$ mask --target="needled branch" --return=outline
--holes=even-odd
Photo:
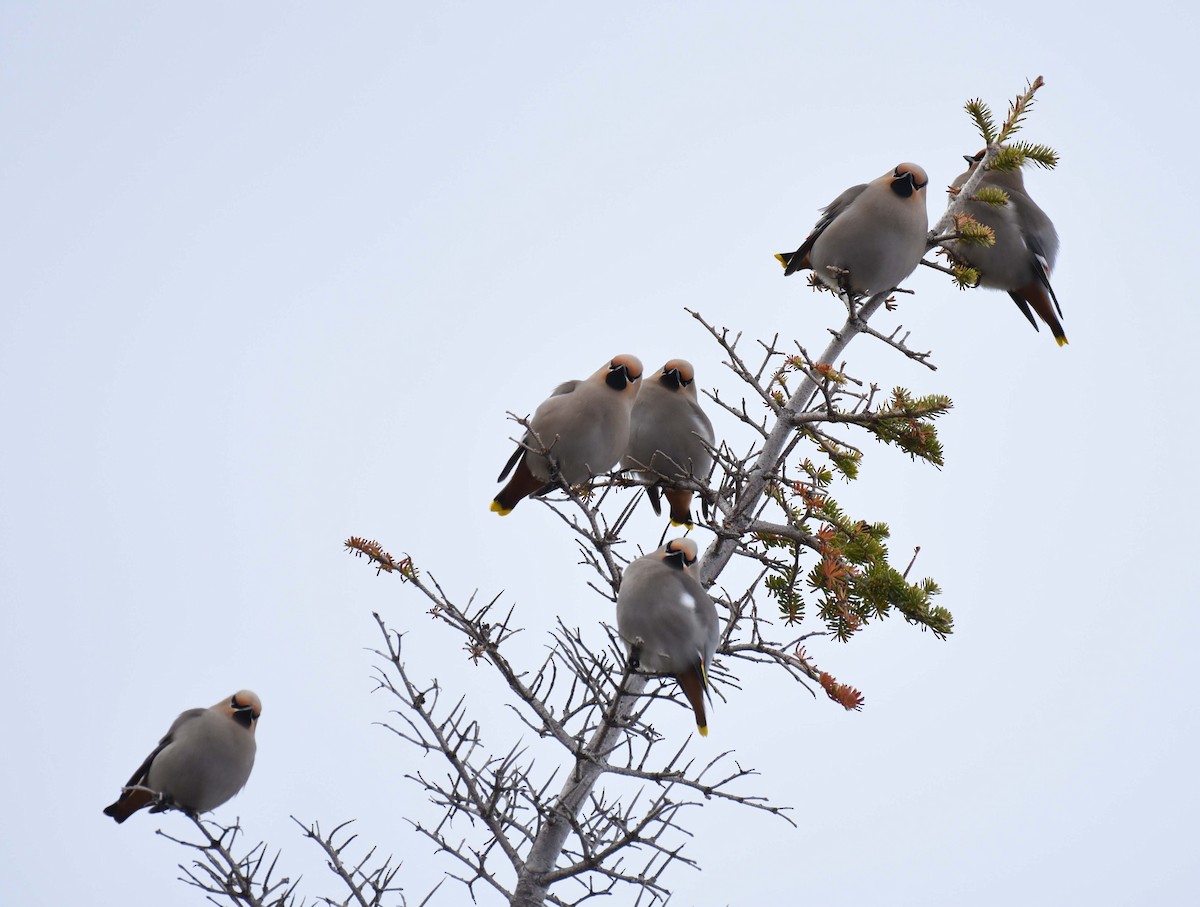
[[[779,466],[782,452],[794,428],[791,420],[802,412],[818,387],[817,381],[806,375],[782,409],[738,495],[725,522],[726,533],[714,541],[705,552],[701,564],[701,582],[706,586],[711,585],[725,568],[737,547],[736,540],[745,534],[764,495],[770,478]],[[861,333],[867,322],[891,294],[891,290],[875,295],[851,312],[839,330],[833,332],[833,338],[816,360],[817,364],[833,365],[853,338]]]

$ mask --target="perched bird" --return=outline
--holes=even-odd
[[[712,601],[701,585],[696,574],[697,545],[692,539],[684,537],[670,541],[653,552],[632,562],[624,571],[616,608],[618,630],[633,663],[648,673],[675,675],[694,712],[699,733],[704,737],[708,734],[704,698],[708,685],[707,672],[713,661],[719,635],[717,611]]]
[[[640,392],[632,411],[629,442],[621,465],[647,480],[659,479],[646,489],[655,513],[660,515],[659,485],[669,503],[671,523],[693,527],[690,507],[693,494],[691,490],[674,487],[671,480],[682,478],[706,478],[714,460],[710,448],[716,443],[712,423],[699,406],[693,366],[685,360],[673,359],[666,363],[655,380],[647,380]]]
[[[925,170],[914,163],[901,163],[892,170],[869,183],[850,187],[822,210],[822,215],[801,246],[793,253],[780,253],[775,256],[785,267],[785,276],[803,269],[812,269],[818,278],[835,291],[845,288],[855,297],[891,291],[913,272],[926,250],[928,225],[925,190],[928,180]]]
[[[175,806],[192,814],[208,812],[229,800],[245,786],[252,768],[256,750],[254,730],[261,713],[261,702],[254,692],[242,690],[206,709],[194,708],[180,714],[158,745],[132,775],[117,801],[103,810],[120,824],[138,810],[152,804],[151,812],[160,812]]]
[[[1033,311],[1048,325],[1060,348],[1068,342],[1060,320],[1062,312],[1048,278],[1056,260],[1059,242],[1053,223],[1026,192],[1020,168],[1010,171],[987,170],[978,186],[999,188],[1008,195],[1008,204],[999,206],[970,199],[964,200],[962,211],[993,230],[996,242],[992,246],[968,245],[958,242],[946,243],[952,254],[978,270],[980,286],[1007,291],[1018,307],[1036,330],[1040,330]],[[956,191],[972,175],[986,153],[986,149],[973,156],[964,156],[969,168],[952,182],[951,189]]]
[[[512,477],[491,503],[490,510],[506,516],[524,497],[549,491],[559,481],[571,487],[612,468],[624,452],[628,442],[631,412],[640,386],[643,365],[636,356],[624,354],[615,357],[587,379],[564,382],[536,409],[523,440],[496,480],[501,482],[512,471]]]

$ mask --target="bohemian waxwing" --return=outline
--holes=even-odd
[[[640,386],[643,365],[636,356],[623,354],[615,357],[587,379],[563,382],[535,411],[524,438],[496,480],[501,481],[512,471],[512,477],[491,503],[490,509],[504,517],[525,497],[548,491],[560,480],[571,487],[612,468],[624,452],[628,442],[631,411]]]
[[[775,256],[785,267],[785,276],[802,269],[812,269],[818,278],[834,290],[848,288],[853,296],[867,296],[895,289],[917,266],[927,248],[926,172],[914,163],[902,163],[870,183],[855,186],[845,191],[822,211],[822,217],[795,253],[780,253]]]
[[[151,813],[177,807],[194,815],[210,811],[228,801],[244,787],[251,772],[256,752],[255,727],[261,712],[261,702],[254,692],[242,690],[206,709],[194,708],[180,714],[161,741],[130,778],[117,801],[103,810],[120,824],[139,809],[152,804]],[[163,801],[158,801],[153,792],[160,794]]]
[[[717,610],[696,576],[697,545],[692,539],[684,537],[670,541],[653,552],[635,560],[624,571],[616,608],[618,630],[635,665],[647,673],[675,675],[694,712],[699,733],[708,736],[704,697],[707,687],[707,673],[712,664],[719,637]]]
[[[656,484],[646,487],[655,514],[661,514],[658,486],[662,487],[669,504],[671,524],[692,527],[691,505],[692,491],[673,487],[671,479],[684,478],[706,479],[714,460],[710,449],[716,443],[712,424],[699,405],[694,370],[687,360],[674,359],[667,362],[654,380],[646,380],[632,411],[629,443],[621,464],[624,468],[634,470],[643,480],[660,479]]]
[[[954,255],[979,271],[981,286],[1007,291],[1018,307],[1035,329],[1039,330],[1034,311],[1049,328],[1060,347],[1068,342],[1061,324],[1062,311],[1049,280],[1057,255],[1059,240],[1052,222],[1026,192],[1020,168],[1010,171],[986,171],[979,186],[999,188],[1009,196],[1007,205],[999,206],[968,199],[964,201],[962,210],[977,221],[992,228],[996,242],[991,246],[967,245],[956,242],[947,243]],[[964,156],[969,168],[952,182],[951,189],[958,189],[972,175],[985,154],[986,149],[973,156]]]

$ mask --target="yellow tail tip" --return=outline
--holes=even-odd
[[[698,726],[698,730],[699,734],[703,737],[708,737],[708,726]]]
[[[782,253],[776,253],[773,257],[780,262],[781,266],[782,266],[786,269],[787,265],[787,261],[786,256]]]
[[[671,527],[682,527],[690,531],[694,529],[694,523],[690,521],[680,522],[671,517],[670,522]]]
[[[505,516],[511,513],[512,508],[504,508],[498,500],[493,500],[489,507],[489,511],[497,513],[501,516]]]
[[[1059,347],[1062,347],[1068,345],[1068,339],[1064,336],[1056,337],[1055,339]]]

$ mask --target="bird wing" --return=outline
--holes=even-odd
[[[801,269],[811,268],[811,263],[807,260],[816,241],[835,219],[844,212],[857,197],[867,188],[867,184],[860,184],[845,191],[826,207],[822,209],[822,215],[799,248],[793,253],[778,253],[775,257],[785,266],[785,277]]]
[[[193,708],[180,714],[152,752],[146,758],[130,778],[125,786],[130,787],[145,784],[151,764],[161,751],[175,741],[179,731],[184,725],[204,714],[208,710],[201,708]]]
[[[1037,266],[1036,275],[1038,282],[1049,293],[1060,318],[1063,317],[1061,307],[1049,281],[1050,261],[1050,253],[1037,236],[1026,234],[1025,239],[1027,245],[1035,257]]]
[[[503,481],[516,465],[522,456],[526,451],[525,445],[529,443],[530,437],[526,435],[522,444],[519,444],[503,468],[496,481]]]

